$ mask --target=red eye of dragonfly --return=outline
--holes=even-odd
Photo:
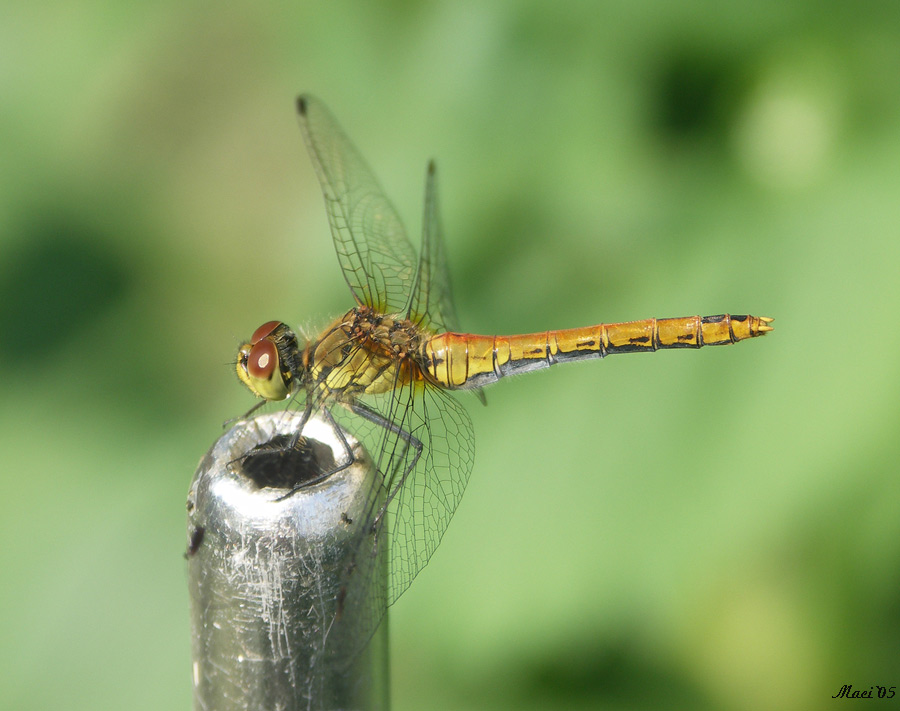
[[[249,353],[247,368],[248,373],[254,378],[265,380],[270,379],[277,364],[278,356],[275,344],[269,340],[262,340],[254,344]]]
[[[280,321],[271,321],[264,324],[257,329],[256,330],[251,337],[250,342],[253,346],[268,336],[280,325]]]

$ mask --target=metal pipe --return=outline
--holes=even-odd
[[[287,452],[284,446],[299,426],[302,412],[280,412],[239,422],[216,442],[198,466],[188,497],[188,573],[191,604],[194,711],[283,711],[331,709],[388,709],[387,619],[368,642],[345,631],[367,628],[348,617],[365,611],[358,607],[341,609],[345,575],[359,540],[352,522],[364,522],[373,491],[380,491],[376,469],[362,446],[347,433],[343,433],[354,455],[350,467],[334,471],[347,460],[346,448],[329,422],[315,416],[305,424],[301,441]],[[333,474],[309,486],[296,487],[334,470]],[[387,574],[382,564],[376,574]]]

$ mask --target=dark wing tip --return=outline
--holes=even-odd
[[[302,94],[297,97],[296,102],[297,111],[301,116],[305,116],[307,112],[307,108],[308,96],[303,94]]]
[[[427,176],[434,176],[436,171],[436,167],[434,159],[430,159],[428,162],[427,171]]]

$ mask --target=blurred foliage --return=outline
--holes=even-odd
[[[170,3],[50,2],[0,9],[0,334],[8,374],[0,394],[3,430],[0,699],[11,709],[191,708],[183,503],[193,468],[228,419],[249,407],[229,365],[240,339],[263,321],[278,317],[314,331],[351,302],[334,258],[318,187],[294,120],[292,100],[302,90],[325,100],[381,178],[416,240],[426,159],[439,159],[445,227],[463,324],[475,332],[530,331],[636,318],[730,311],[775,316],[774,334],[734,348],[618,359],[558,369],[491,389],[488,409],[472,404],[479,451],[469,491],[434,561],[392,611],[393,686],[396,709],[819,709],[844,685],[897,684],[900,631],[900,479],[897,475],[900,329],[895,328],[900,209],[900,4],[764,0],[760,3],[494,2]]]

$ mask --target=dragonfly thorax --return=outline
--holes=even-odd
[[[381,314],[368,307],[357,307],[336,320],[309,349],[309,373],[312,384],[333,397],[351,399],[363,393],[374,394],[387,392],[411,380],[421,380],[422,376],[415,359],[419,349],[420,336],[416,325],[407,320]]]

